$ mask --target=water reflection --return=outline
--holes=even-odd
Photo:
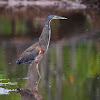
[[[59,39],[60,37],[60,39],[64,37],[72,37],[73,35],[76,36],[83,34],[88,34],[89,36],[94,35],[99,35],[100,25],[100,18],[99,20],[100,14],[100,10],[94,9],[89,9],[84,10],[70,10],[72,11],[68,10],[69,11],[65,14],[58,14],[62,16],[68,17],[68,19],[66,23],[64,22],[66,21],[53,21],[51,27],[52,25],[52,39],[55,40]],[[35,38],[40,36],[42,30],[45,22],[45,18],[49,15],[43,15],[45,16],[30,17],[26,18],[20,17],[15,18],[17,17],[10,18],[7,16],[0,16],[0,20],[2,24],[0,24],[0,36],[4,37],[5,35],[10,36],[19,36],[24,37],[22,36],[27,36],[31,38],[32,36],[32,39],[36,39]],[[73,30],[70,29],[72,28]],[[62,30],[63,28],[63,32]]]
[[[15,98],[15,100],[19,100],[20,99],[18,95],[13,91],[17,88],[19,88],[18,91],[22,99],[26,100],[24,99],[30,98],[43,97],[42,99],[45,100],[49,100],[47,99],[54,100],[63,100],[67,98],[72,99],[76,98],[77,99],[81,100],[81,98],[84,99],[94,98],[98,98],[98,94],[100,93],[99,88],[100,90],[99,82],[100,84],[100,67],[99,69],[100,63],[100,40],[98,39],[92,39],[82,36],[84,37],[80,36],[78,37],[74,37],[71,39],[67,40],[65,39],[61,40],[51,43],[49,50],[44,56],[39,66],[42,78],[36,89],[36,87],[38,79],[37,70],[36,72],[36,67],[32,66],[32,67],[23,64],[18,67],[17,65],[16,67],[15,61],[20,54],[28,47],[32,44],[33,40],[32,42],[24,43],[23,42],[19,44],[20,43],[14,45],[14,42],[12,45],[12,42],[8,41],[4,43],[0,46],[1,55],[0,66],[0,77],[5,80],[1,80],[0,83],[2,84],[0,87],[7,90],[8,89],[12,91],[9,91],[10,96],[6,94],[6,97],[13,98]],[[0,98],[4,99],[5,98],[1,95],[0,94]],[[12,96],[16,94],[16,98]],[[9,44],[8,48],[7,46],[8,42]],[[26,78],[28,74],[29,78]],[[8,55],[7,51],[8,52],[10,53]],[[14,58],[13,54],[14,55],[16,56]],[[11,64],[8,63],[10,62]]]
[[[31,65],[30,63],[28,74],[29,74],[28,77],[26,84],[26,86],[24,90],[22,90],[18,88],[17,87],[17,91],[20,95],[22,100],[42,100],[42,98],[39,93],[38,89],[38,85],[40,81],[40,79],[38,79],[38,78],[37,74],[38,76],[37,72],[37,68],[38,64],[36,63],[32,63]]]

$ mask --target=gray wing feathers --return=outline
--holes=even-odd
[[[16,62],[18,64],[24,63],[28,64],[34,61],[36,56],[39,54],[39,50],[35,49],[32,51],[28,52],[24,52],[21,56]]]
[[[18,64],[24,63],[28,64],[34,61],[36,56],[40,55],[39,54],[39,50],[37,49],[36,48],[37,44],[35,44],[29,47],[29,48],[25,50],[18,60],[15,62]]]

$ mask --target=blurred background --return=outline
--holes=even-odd
[[[0,0],[0,100],[20,100],[21,98],[19,94],[16,91],[17,88],[21,88],[23,89],[26,87],[28,78],[29,70],[29,65],[21,64],[23,65],[16,65],[16,61],[19,57],[23,51],[31,45],[38,41],[38,39],[42,31],[46,18],[49,14],[53,14],[69,18],[66,20],[52,20],[51,25],[52,32],[50,45],[48,51],[44,56],[39,65],[39,69],[42,77],[38,85],[39,93],[42,96],[43,100],[81,100],[100,100],[100,0],[49,0],[51,1],[43,0]],[[33,99],[36,100],[38,99]]]

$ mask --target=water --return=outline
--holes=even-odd
[[[34,19],[31,24],[34,25],[30,28],[29,26],[25,26],[26,20],[25,18],[22,22],[21,20],[22,18],[17,19],[16,23],[18,24],[17,29],[13,29],[15,27],[5,28],[10,31],[7,31],[2,28],[1,27],[0,48],[0,100],[20,100],[22,97],[22,100],[35,100],[35,96],[39,100],[43,99],[44,100],[93,100],[99,100],[100,98],[100,43],[100,15],[98,11],[94,10],[90,10],[76,11],[78,10],[66,13],[65,17],[69,17],[67,21],[63,20],[56,20],[51,23],[52,31],[52,35],[49,50],[44,56],[42,60],[39,65],[39,68],[41,76],[40,82],[35,65],[30,66],[24,64],[20,65],[16,65],[16,61],[23,51],[28,47],[37,41],[43,27],[45,18],[39,18],[39,17]],[[8,21],[7,22],[4,26],[8,25],[10,21],[9,22],[9,17],[5,16],[3,19]],[[29,34],[28,35],[29,31],[34,33],[36,34]],[[9,35],[4,36],[4,32]],[[4,27],[1,23],[0,26]],[[11,34],[9,33],[14,33],[15,34]],[[1,20],[2,18],[3,17],[0,17]],[[23,27],[21,26],[19,25],[23,25]],[[23,34],[20,33],[22,32]]]

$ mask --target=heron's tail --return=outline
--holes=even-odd
[[[21,60],[18,59],[16,62],[17,65],[18,63],[18,65],[22,63]]]

